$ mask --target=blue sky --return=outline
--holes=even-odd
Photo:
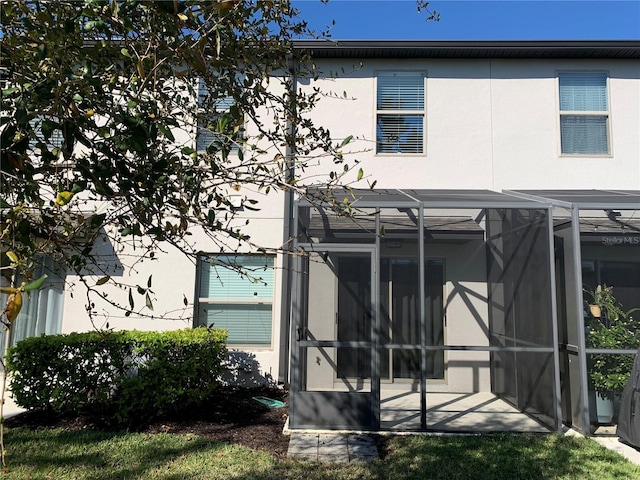
[[[426,14],[417,12],[415,0],[330,0],[326,5],[317,0],[293,0],[293,5],[301,11],[301,15],[317,30],[321,30],[333,20],[337,22],[331,30],[332,39],[397,39],[466,40],[625,40],[640,39],[640,0],[491,0],[432,0],[429,6],[441,14],[440,22],[425,22]]]

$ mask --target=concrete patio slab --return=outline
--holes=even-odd
[[[428,393],[426,398],[427,406],[427,428],[434,431],[453,432],[491,432],[502,431],[509,432],[548,433],[550,429],[535,420],[489,392],[477,393]],[[408,431],[420,429],[420,394],[416,392],[401,392],[383,389],[381,403],[381,429],[393,431]]]

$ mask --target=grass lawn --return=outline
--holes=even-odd
[[[556,436],[500,435],[458,437],[431,437],[419,436],[393,437],[388,440],[388,454],[385,459],[368,464],[323,464],[274,460],[269,454],[229,444],[212,442],[193,435],[118,433],[85,430],[73,432],[59,429],[28,430],[22,427],[9,430],[5,438],[8,468],[2,477],[8,479],[81,479],[104,480],[160,479],[167,480],[190,479],[374,479],[580,479],[615,480],[640,478],[640,468],[589,439]]]

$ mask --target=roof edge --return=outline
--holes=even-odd
[[[361,57],[365,58],[384,57],[407,58],[488,58],[495,57],[522,58],[640,58],[640,40],[514,40],[476,41],[462,40],[456,41],[418,40],[326,40],[309,39],[294,41],[294,48],[308,51],[314,58],[348,58]]]

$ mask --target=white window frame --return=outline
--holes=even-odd
[[[595,158],[612,157],[612,152],[611,98],[610,91],[610,76],[608,71],[596,70],[592,70],[568,71],[565,70],[557,72],[557,94],[556,94],[558,109],[558,150],[561,157],[591,157]],[[607,152],[603,153],[566,153],[563,151],[562,138],[562,116],[587,117],[606,117],[606,132]],[[600,75],[605,77],[606,84],[607,110],[597,110],[591,111],[577,110],[561,110],[561,91],[560,78],[565,75],[572,75],[576,76],[583,75]]]
[[[226,306],[233,306],[237,307],[253,305],[258,306],[269,306],[271,314],[269,324],[269,339],[268,343],[226,341],[233,348],[247,347],[253,350],[273,349],[274,321],[274,303],[276,278],[275,273],[276,268],[275,261],[276,256],[271,254],[239,253],[221,253],[217,254],[200,254],[196,270],[197,280],[197,303],[194,318],[194,326],[209,326],[205,307]],[[204,262],[210,263],[217,258],[225,259],[225,258],[254,257],[265,259],[266,267],[255,270],[247,269],[247,287],[253,278],[259,284],[262,271],[271,270],[271,278],[272,284],[266,286],[270,291],[270,296],[256,296],[235,298],[225,297],[211,297],[203,296],[203,273],[202,266]],[[244,267],[243,263],[237,263],[238,276],[243,275]],[[223,260],[214,268],[226,269]],[[229,331],[228,327],[213,324],[213,328],[225,328]]]
[[[427,114],[426,116],[427,100],[427,72],[418,70],[404,71],[387,71],[379,71],[375,72],[374,92],[374,127],[375,149],[375,154],[381,156],[426,156],[426,150]],[[420,152],[378,152],[378,115],[397,115],[422,116],[422,139]],[[420,75],[423,79],[423,109],[378,109],[378,80],[380,76],[390,76],[388,75],[401,76],[411,76]]]

